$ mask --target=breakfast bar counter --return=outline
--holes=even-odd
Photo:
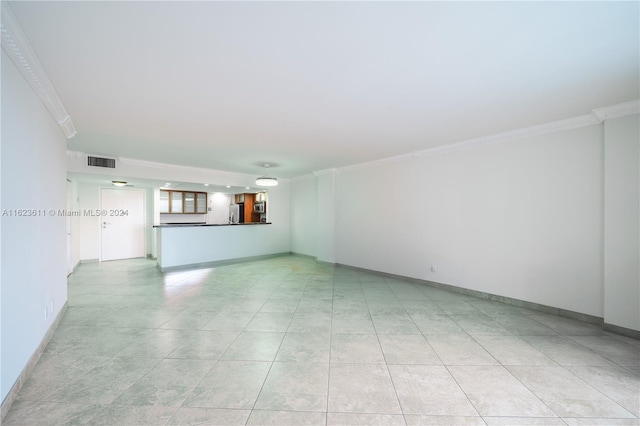
[[[283,240],[276,231],[271,223],[205,224],[167,224],[155,225],[157,256],[158,267],[163,271],[180,268],[213,266],[217,263],[233,260],[276,255],[287,253],[288,242]]]

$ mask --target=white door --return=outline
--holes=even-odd
[[[102,188],[101,193],[101,214],[100,218],[101,228],[101,261],[105,261],[141,257],[145,257],[145,193],[141,190],[115,189]]]

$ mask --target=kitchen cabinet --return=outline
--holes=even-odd
[[[196,213],[196,203],[195,194],[192,192],[183,192],[183,199],[184,213]]]
[[[170,195],[169,191],[162,191],[161,189],[160,193],[159,206],[160,213],[170,213]]]
[[[183,197],[182,192],[175,191],[171,191],[170,196],[170,213],[183,213],[184,209],[183,208]]]
[[[169,214],[206,214],[207,210],[207,193],[201,192],[186,191],[160,190],[160,213]]]
[[[206,214],[207,212],[207,194],[205,193],[196,193],[196,213],[201,214]]]
[[[244,194],[244,221],[245,223],[249,223],[253,222],[253,207],[255,198],[255,194]]]

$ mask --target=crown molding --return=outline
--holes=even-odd
[[[640,99],[631,101],[606,107],[593,109],[592,112],[593,116],[601,122],[606,120],[640,113]]]
[[[309,173],[309,174],[302,175],[290,178],[290,181],[293,183],[305,180],[313,179],[317,176],[313,173]]]
[[[65,135],[69,139],[78,134],[70,117],[31,46],[20,25],[7,2],[3,1],[1,5],[1,26],[2,48],[10,58],[38,96],[54,119],[58,124]]]
[[[319,170],[321,171],[316,171],[312,172],[313,175],[317,177],[323,175],[331,174],[335,174],[338,173],[338,169],[336,168],[328,168],[330,169]]]
[[[406,161],[478,147],[518,139],[565,131],[588,126],[601,124],[604,120],[640,113],[640,100],[632,101],[601,108],[593,109],[590,113],[567,119],[555,121],[543,124],[468,140],[444,145],[419,151],[352,165],[339,168],[337,172],[342,172]]]

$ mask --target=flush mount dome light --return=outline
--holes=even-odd
[[[278,182],[276,178],[273,177],[263,176],[256,179],[256,185],[259,186],[277,186]]]
[[[122,187],[127,185],[127,182],[125,181],[112,181],[112,184],[117,187]]]
[[[259,186],[277,186],[278,182],[277,178],[268,176],[267,172],[265,175],[257,178],[256,181],[256,185]],[[268,169],[270,165],[266,163],[267,164],[264,164],[265,169]]]

